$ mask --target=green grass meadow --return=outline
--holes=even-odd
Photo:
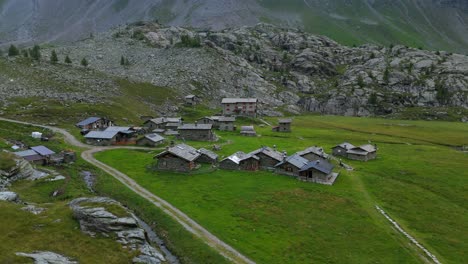
[[[444,263],[462,263],[466,261],[465,253],[468,247],[468,227],[467,196],[468,158],[466,153],[455,150],[455,146],[468,145],[468,125],[460,123],[388,120],[382,119],[321,116],[303,116],[294,118],[293,133],[272,133],[269,127],[255,126],[261,136],[256,138],[241,137],[235,132],[219,132],[219,144],[224,147],[218,154],[222,157],[239,150],[250,151],[264,145],[274,145],[290,154],[309,146],[321,145],[329,152],[331,147],[346,140],[356,145],[371,142],[379,146],[379,159],[365,163],[345,160],[356,169],[351,172],[342,170],[334,187],[300,182],[292,178],[267,172],[216,171],[187,174],[179,174],[167,172],[155,172],[149,169],[157,152],[122,150],[114,150],[96,154],[98,159],[118,169],[133,178],[144,187],[173,204],[223,240],[259,263],[423,263],[422,257],[423,253],[410,244],[408,240],[396,232],[384,218],[373,207],[379,205],[408,232],[414,236]],[[213,143],[199,142],[186,142],[197,147],[210,147]],[[275,119],[266,120],[274,124]]]

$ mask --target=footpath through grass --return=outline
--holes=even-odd
[[[379,204],[396,220],[444,263],[464,263],[468,239],[467,197],[468,157],[464,153],[443,145],[459,146],[468,144],[468,125],[459,123],[405,121],[363,118],[305,116],[294,119],[293,133],[285,134],[272,133],[268,127],[256,129],[262,136],[258,138],[240,137],[237,133],[225,132],[219,133],[224,148],[218,153],[223,157],[239,150],[250,151],[264,145],[277,145],[279,150],[287,150],[290,154],[311,145],[321,145],[329,151],[332,146],[346,140],[357,145],[371,141],[379,146],[379,156],[377,160],[365,163],[348,161],[356,170],[352,172],[343,171],[333,187],[300,182],[288,177],[276,175],[269,172],[236,172],[219,170],[215,172],[189,175],[166,172],[154,172],[146,168],[152,164],[154,153],[126,150],[116,150],[95,154],[98,159],[130,176],[144,187],[173,204],[219,237],[259,263],[422,263],[419,252],[404,238],[393,230],[385,219],[376,212],[374,205]],[[203,142],[187,142],[198,147],[211,145]]]

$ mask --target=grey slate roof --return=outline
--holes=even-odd
[[[312,161],[308,162],[305,166],[302,167],[300,171],[306,171],[313,168],[326,174],[330,174],[332,171],[334,167],[333,165],[329,163],[330,162],[315,160],[317,161]]]
[[[197,96],[193,95],[188,95],[184,97],[187,99],[191,99]]]
[[[257,155],[260,153],[262,153],[278,161],[279,162],[283,160],[283,153],[280,152],[273,149],[269,147],[265,147],[258,149],[249,153],[250,154]]]
[[[31,147],[32,150],[36,152],[40,155],[42,156],[46,156],[50,155],[55,154],[55,152],[51,150],[44,146],[34,146],[36,147]]]
[[[236,121],[236,117],[230,117],[222,116],[220,117],[219,118],[219,122],[234,122]]]
[[[122,132],[131,130],[131,127],[125,127],[115,126],[111,126],[109,127],[108,127],[103,131],[108,132]]]
[[[34,151],[35,150],[29,149],[31,150],[27,150],[16,152],[14,152],[14,154],[20,157],[25,157],[38,155],[39,154]]]
[[[84,136],[85,138],[90,139],[111,139],[115,137],[119,132],[117,131],[92,131],[90,132]]]
[[[328,159],[328,154],[325,153],[322,147],[310,147],[302,151],[296,153],[300,156],[303,156],[310,153],[313,153],[317,155],[326,159],[327,157]]]
[[[375,146],[370,144],[364,144],[366,145],[362,145],[357,148],[359,148],[368,152],[375,152],[377,150]]]
[[[211,124],[185,124],[178,126],[178,130],[211,130],[213,125]]]
[[[224,159],[222,160],[230,160],[235,163],[238,164],[244,160],[251,159],[249,158],[253,158],[257,160],[261,159],[257,156],[251,153],[247,154],[241,151],[239,151]]]
[[[278,121],[280,124],[283,123],[292,123],[292,119],[279,119]]]
[[[377,151],[377,150],[374,146],[370,144],[366,144],[358,147],[353,147],[352,149],[348,149],[347,152],[348,153],[356,155],[360,155],[364,156],[370,153]]]
[[[350,143],[346,142],[342,142],[344,143],[338,145],[332,148],[340,147],[348,150],[349,149],[355,148],[355,146]]]
[[[152,122],[156,124],[173,123],[180,123],[181,121],[181,117],[158,117],[160,118],[156,118],[148,120],[144,123]]]
[[[216,160],[218,157],[219,156],[215,153],[211,151],[204,148],[200,148],[198,151],[200,154],[205,155],[214,160]]]
[[[223,98],[222,100],[222,104],[237,103],[254,103],[258,102],[258,99],[254,98]]]
[[[155,142],[159,142],[165,140],[165,138],[157,134],[153,133],[154,134],[149,134],[145,135],[145,138],[151,141],[157,143]]]
[[[294,166],[299,169],[303,168],[309,161],[306,159],[296,154],[293,155],[288,157],[283,161],[274,166],[277,167],[286,163],[288,163]]]
[[[90,117],[76,124],[76,126],[85,126],[93,123],[101,119],[100,117]]]
[[[156,159],[163,155],[170,153],[173,155],[181,158],[188,161],[193,161],[197,159],[201,154],[194,148],[188,145],[184,144],[179,144],[177,145],[169,148],[165,151],[160,153],[161,154],[156,155]]]
[[[255,132],[254,126],[242,126],[241,128],[241,132]]]

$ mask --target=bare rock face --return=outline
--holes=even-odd
[[[4,192],[0,192],[0,201],[17,202],[19,200],[19,196],[14,192],[6,191]]]
[[[53,252],[45,251],[37,251],[33,253],[26,253],[20,252],[16,253],[16,255],[33,259],[35,264],[77,264],[78,262],[70,260],[69,258],[63,256]]]
[[[99,233],[105,235],[111,235],[116,237],[118,242],[126,247],[142,253],[133,259],[133,263],[139,263],[158,264],[166,261],[165,257],[155,248],[148,242],[145,230],[141,228],[136,217],[119,203],[112,199],[104,197],[95,197],[93,198],[79,198],[71,201],[69,205],[73,211],[74,217],[79,221],[81,230],[86,233],[92,235]],[[112,210],[105,208],[113,208]]]

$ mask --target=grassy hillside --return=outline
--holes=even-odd
[[[219,133],[224,148],[218,153],[223,157],[239,150],[250,151],[264,145],[277,145],[280,150],[286,150],[291,153],[312,145],[320,145],[329,150],[332,146],[346,140],[356,144],[366,143],[370,140],[379,146],[379,158],[366,163],[347,161],[356,169],[352,172],[340,171],[341,175],[333,187],[300,182],[294,179],[265,172],[235,172],[219,170],[214,172],[197,172],[191,175],[146,170],[153,162],[154,153],[123,150],[117,150],[97,154],[97,158],[129,175],[146,188],[170,202],[195,219],[211,231],[259,263],[308,263],[312,262],[353,263],[422,263],[420,252],[408,244],[407,240],[395,232],[381,215],[373,208],[376,204],[381,206],[407,231],[415,237],[444,263],[462,263],[467,246],[468,222],[466,187],[468,156],[446,145],[460,146],[468,144],[466,124],[407,121],[361,118],[305,116],[294,118],[293,133],[287,134],[272,133],[268,127],[256,129],[262,136],[258,138],[246,138],[230,132]],[[211,145],[199,142],[188,142],[197,147]]]

